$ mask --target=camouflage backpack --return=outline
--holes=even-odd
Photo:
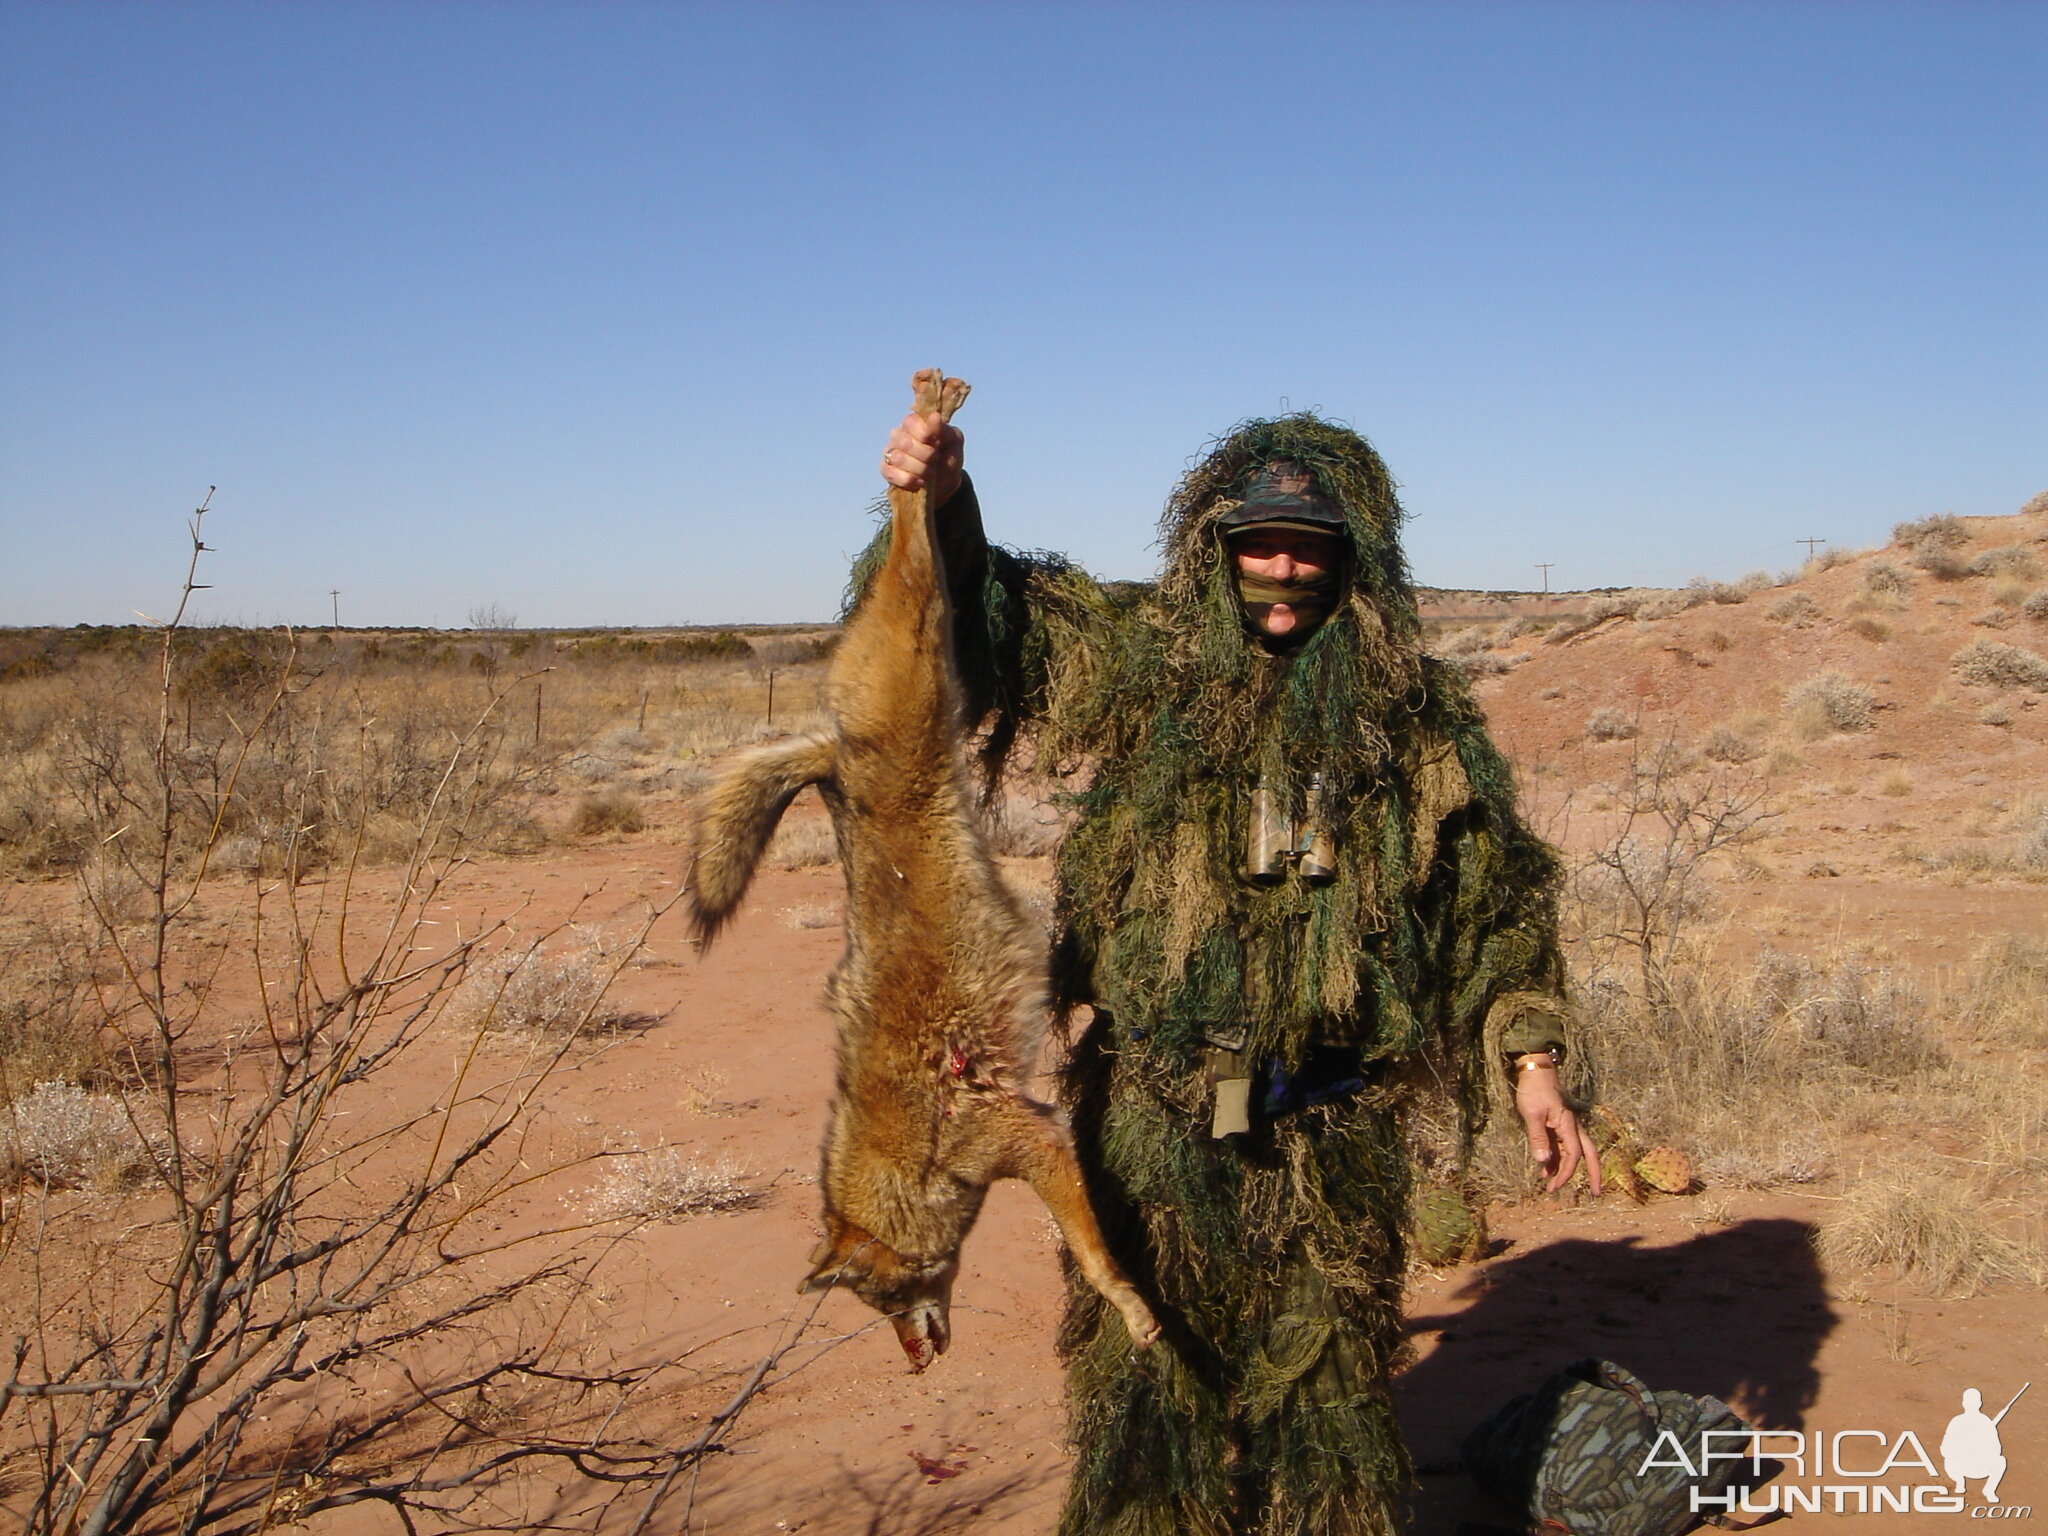
[[[1706,1475],[1689,1474],[1668,1440],[1659,1448],[1659,1435],[1673,1433],[1687,1460],[1698,1464],[1702,1430],[1745,1432],[1750,1428],[1719,1400],[1671,1391],[1653,1391],[1626,1369],[1607,1361],[1587,1358],[1549,1377],[1533,1392],[1511,1400],[1472,1431],[1463,1445],[1463,1464],[1483,1489],[1518,1511],[1530,1533],[1568,1533],[1572,1536],[1678,1536],[1703,1520],[1730,1525],[1720,1501],[1733,1485],[1763,1481],[1750,1475],[1748,1458],[1713,1461]],[[1718,1454],[1744,1450],[1743,1441],[1718,1437],[1713,1443]],[[1699,1511],[1693,1492],[1715,1503]]]

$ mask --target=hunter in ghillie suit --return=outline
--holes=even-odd
[[[1410,1475],[1387,1384],[1401,1347],[1399,1297],[1418,1208],[1472,1239],[1461,1170],[1490,1100],[1512,1100],[1554,1188],[1592,1151],[1557,1086],[1567,1015],[1554,923],[1555,861],[1516,816],[1509,774],[1457,672],[1424,656],[1392,482],[1378,455],[1355,433],[1306,413],[1243,424],[1181,481],[1161,523],[1166,565],[1157,584],[1098,583],[1059,558],[1017,555],[987,543],[955,430],[913,413],[892,435],[882,473],[895,486],[931,485],[955,601],[961,672],[991,775],[1023,739],[1036,769],[1072,777],[1076,818],[1058,853],[1054,1004],[1079,1027],[1064,1068],[1064,1099],[1111,1246],[1164,1324],[1159,1345],[1135,1351],[1116,1312],[1076,1283],[1061,1335],[1076,1456],[1062,1536],[1387,1536]]]

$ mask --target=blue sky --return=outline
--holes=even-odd
[[[116,621],[171,601],[185,511],[216,483],[209,617],[323,623],[339,587],[344,623],[455,623],[490,602],[534,625],[802,620],[830,614],[911,369],[936,362],[977,387],[961,419],[993,534],[1127,577],[1150,571],[1155,513],[1190,456],[1237,419],[1305,405],[1349,421],[1377,442],[1403,484],[1415,572],[1430,583],[1509,586],[1644,583],[1796,565],[1799,536],[1873,543],[1900,517],[2012,512],[2048,478],[2048,4],[949,4],[102,3],[0,0],[0,623]]]

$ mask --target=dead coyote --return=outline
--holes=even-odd
[[[841,639],[828,682],[834,732],[746,753],[703,792],[690,885],[692,925],[708,941],[737,907],[783,811],[803,786],[818,783],[832,816],[847,887],[847,947],[828,984],[828,1002],[840,1021],[837,1091],[823,1153],[824,1235],[803,1290],[843,1284],[890,1318],[914,1368],[923,1369],[949,1344],[948,1306],[961,1244],[995,1178],[1026,1178],[1046,1203],[1085,1278],[1119,1310],[1134,1341],[1150,1345],[1159,1329],[1148,1307],[1105,1249],[1068,1136],[1052,1111],[1021,1093],[1046,1011],[1042,942],[999,877],[978,822],[963,757],[960,690],[954,666],[951,613],[926,493],[892,490],[890,551]],[[969,392],[965,383],[925,369],[913,377],[916,409],[950,417]]]

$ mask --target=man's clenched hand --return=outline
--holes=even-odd
[[[963,472],[964,440],[960,431],[949,424],[941,424],[936,414],[909,413],[891,433],[880,467],[884,479],[894,487],[909,490],[928,488],[935,506],[950,500],[960,487]]]

